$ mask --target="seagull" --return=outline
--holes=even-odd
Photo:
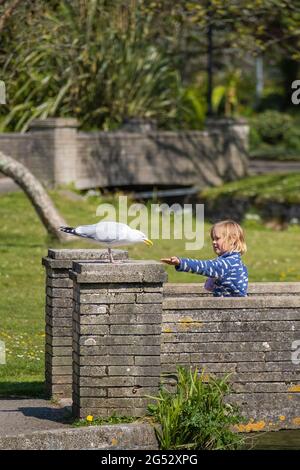
[[[112,221],[107,221],[103,222],[100,222],[96,224],[79,226],[75,228],[71,227],[61,226],[60,230],[66,233],[96,241],[108,247],[108,251],[109,259],[112,264],[114,262],[111,249],[112,246],[120,246],[143,242],[149,246],[153,245],[152,241],[148,239],[146,235],[142,232],[131,228],[125,224]]]

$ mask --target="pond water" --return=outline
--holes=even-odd
[[[244,436],[246,437],[247,445],[249,442],[249,447],[254,449],[277,450],[300,450],[300,429],[295,430],[287,430],[268,432],[248,435]]]

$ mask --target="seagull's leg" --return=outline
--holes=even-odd
[[[112,254],[112,251],[110,247],[108,247],[108,249],[109,259],[111,263],[115,263],[114,262]]]

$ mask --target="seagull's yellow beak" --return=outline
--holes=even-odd
[[[148,246],[153,246],[153,242],[152,241],[148,239],[144,239],[143,242]]]

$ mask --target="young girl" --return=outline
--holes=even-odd
[[[212,291],[214,296],[234,297],[247,296],[248,278],[248,272],[246,266],[242,263],[241,256],[247,251],[243,230],[240,225],[232,220],[225,220],[214,224],[210,233],[214,250],[218,257],[212,260],[208,260],[204,261],[187,258],[178,258],[174,256],[170,258],[163,258],[161,261],[174,266],[177,271],[191,272],[209,277],[204,286],[207,290]]]

